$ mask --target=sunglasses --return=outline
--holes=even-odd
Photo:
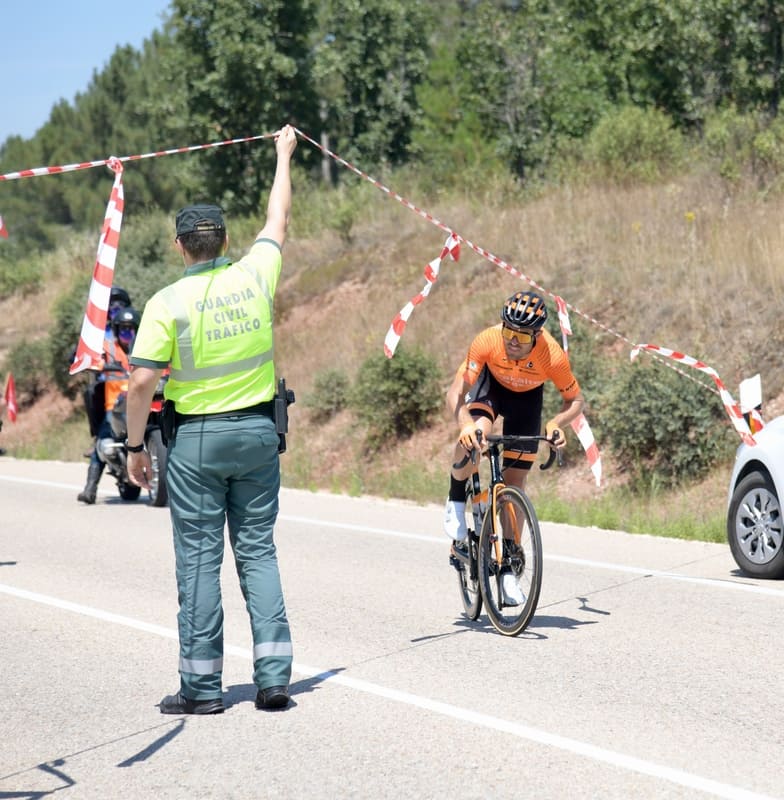
[[[123,340],[128,341],[132,340],[136,336],[136,331],[131,327],[118,327],[118,337]]]
[[[501,328],[502,336],[508,341],[517,341],[518,344],[523,345],[531,344],[535,339],[538,333],[539,332],[521,331],[516,331],[505,326]]]

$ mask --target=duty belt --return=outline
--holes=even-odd
[[[212,413],[198,414],[182,414],[175,411],[175,425],[178,427],[191,422],[218,419],[224,419],[228,420],[261,415],[274,419],[274,401],[270,400],[248,407],[240,409]]]

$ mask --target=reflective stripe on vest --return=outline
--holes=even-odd
[[[188,313],[181,299],[175,291],[174,284],[163,290],[163,299],[171,312],[176,324],[177,338],[177,348],[180,358],[180,368],[171,367],[171,377],[181,382],[218,378],[241,371],[257,369],[274,359],[274,346],[254,356],[217,365],[201,367],[196,367],[193,351],[193,344]],[[273,303],[267,282],[262,278],[249,270],[244,270],[256,280],[268,304],[270,321],[272,321]]]

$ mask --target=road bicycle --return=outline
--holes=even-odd
[[[474,620],[478,618],[484,605],[492,625],[501,634],[515,636],[524,631],[534,614],[540,593],[542,576],[542,547],[539,523],[531,501],[522,489],[504,484],[501,459],[504,448],[519,450],[533,442],[545,442],[550,448],[549,458],[539,468],[548,469],[556,459],[561,465],[561,452],[547,436],[491,435],[486,438],[487,446],[485,454],[489,460],[490,474],[488,486],[483,490],[481,486],[479,464],[476,450],[471,452],[472,473],[466,483],[467,495],[467,510],[470,504],[473,527],[469,527],[467,539],[451,548],[450,562],[457,570],[461,597],[467,618]]]

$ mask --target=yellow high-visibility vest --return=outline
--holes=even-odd
[[[173,400],[177,411],[184,414],[215,413],[245,408],[273,398],[275,391],[275,381],[273,329],[273,299],[281,269],[280,247],[273,240],[261,239],[255,242],[247,256],[233,264],[226,257],[188,267],[181,279],[156,293],[145,305],[130,364],[160,368],[171,365],[171,374],[165,388],[165,398]]]

